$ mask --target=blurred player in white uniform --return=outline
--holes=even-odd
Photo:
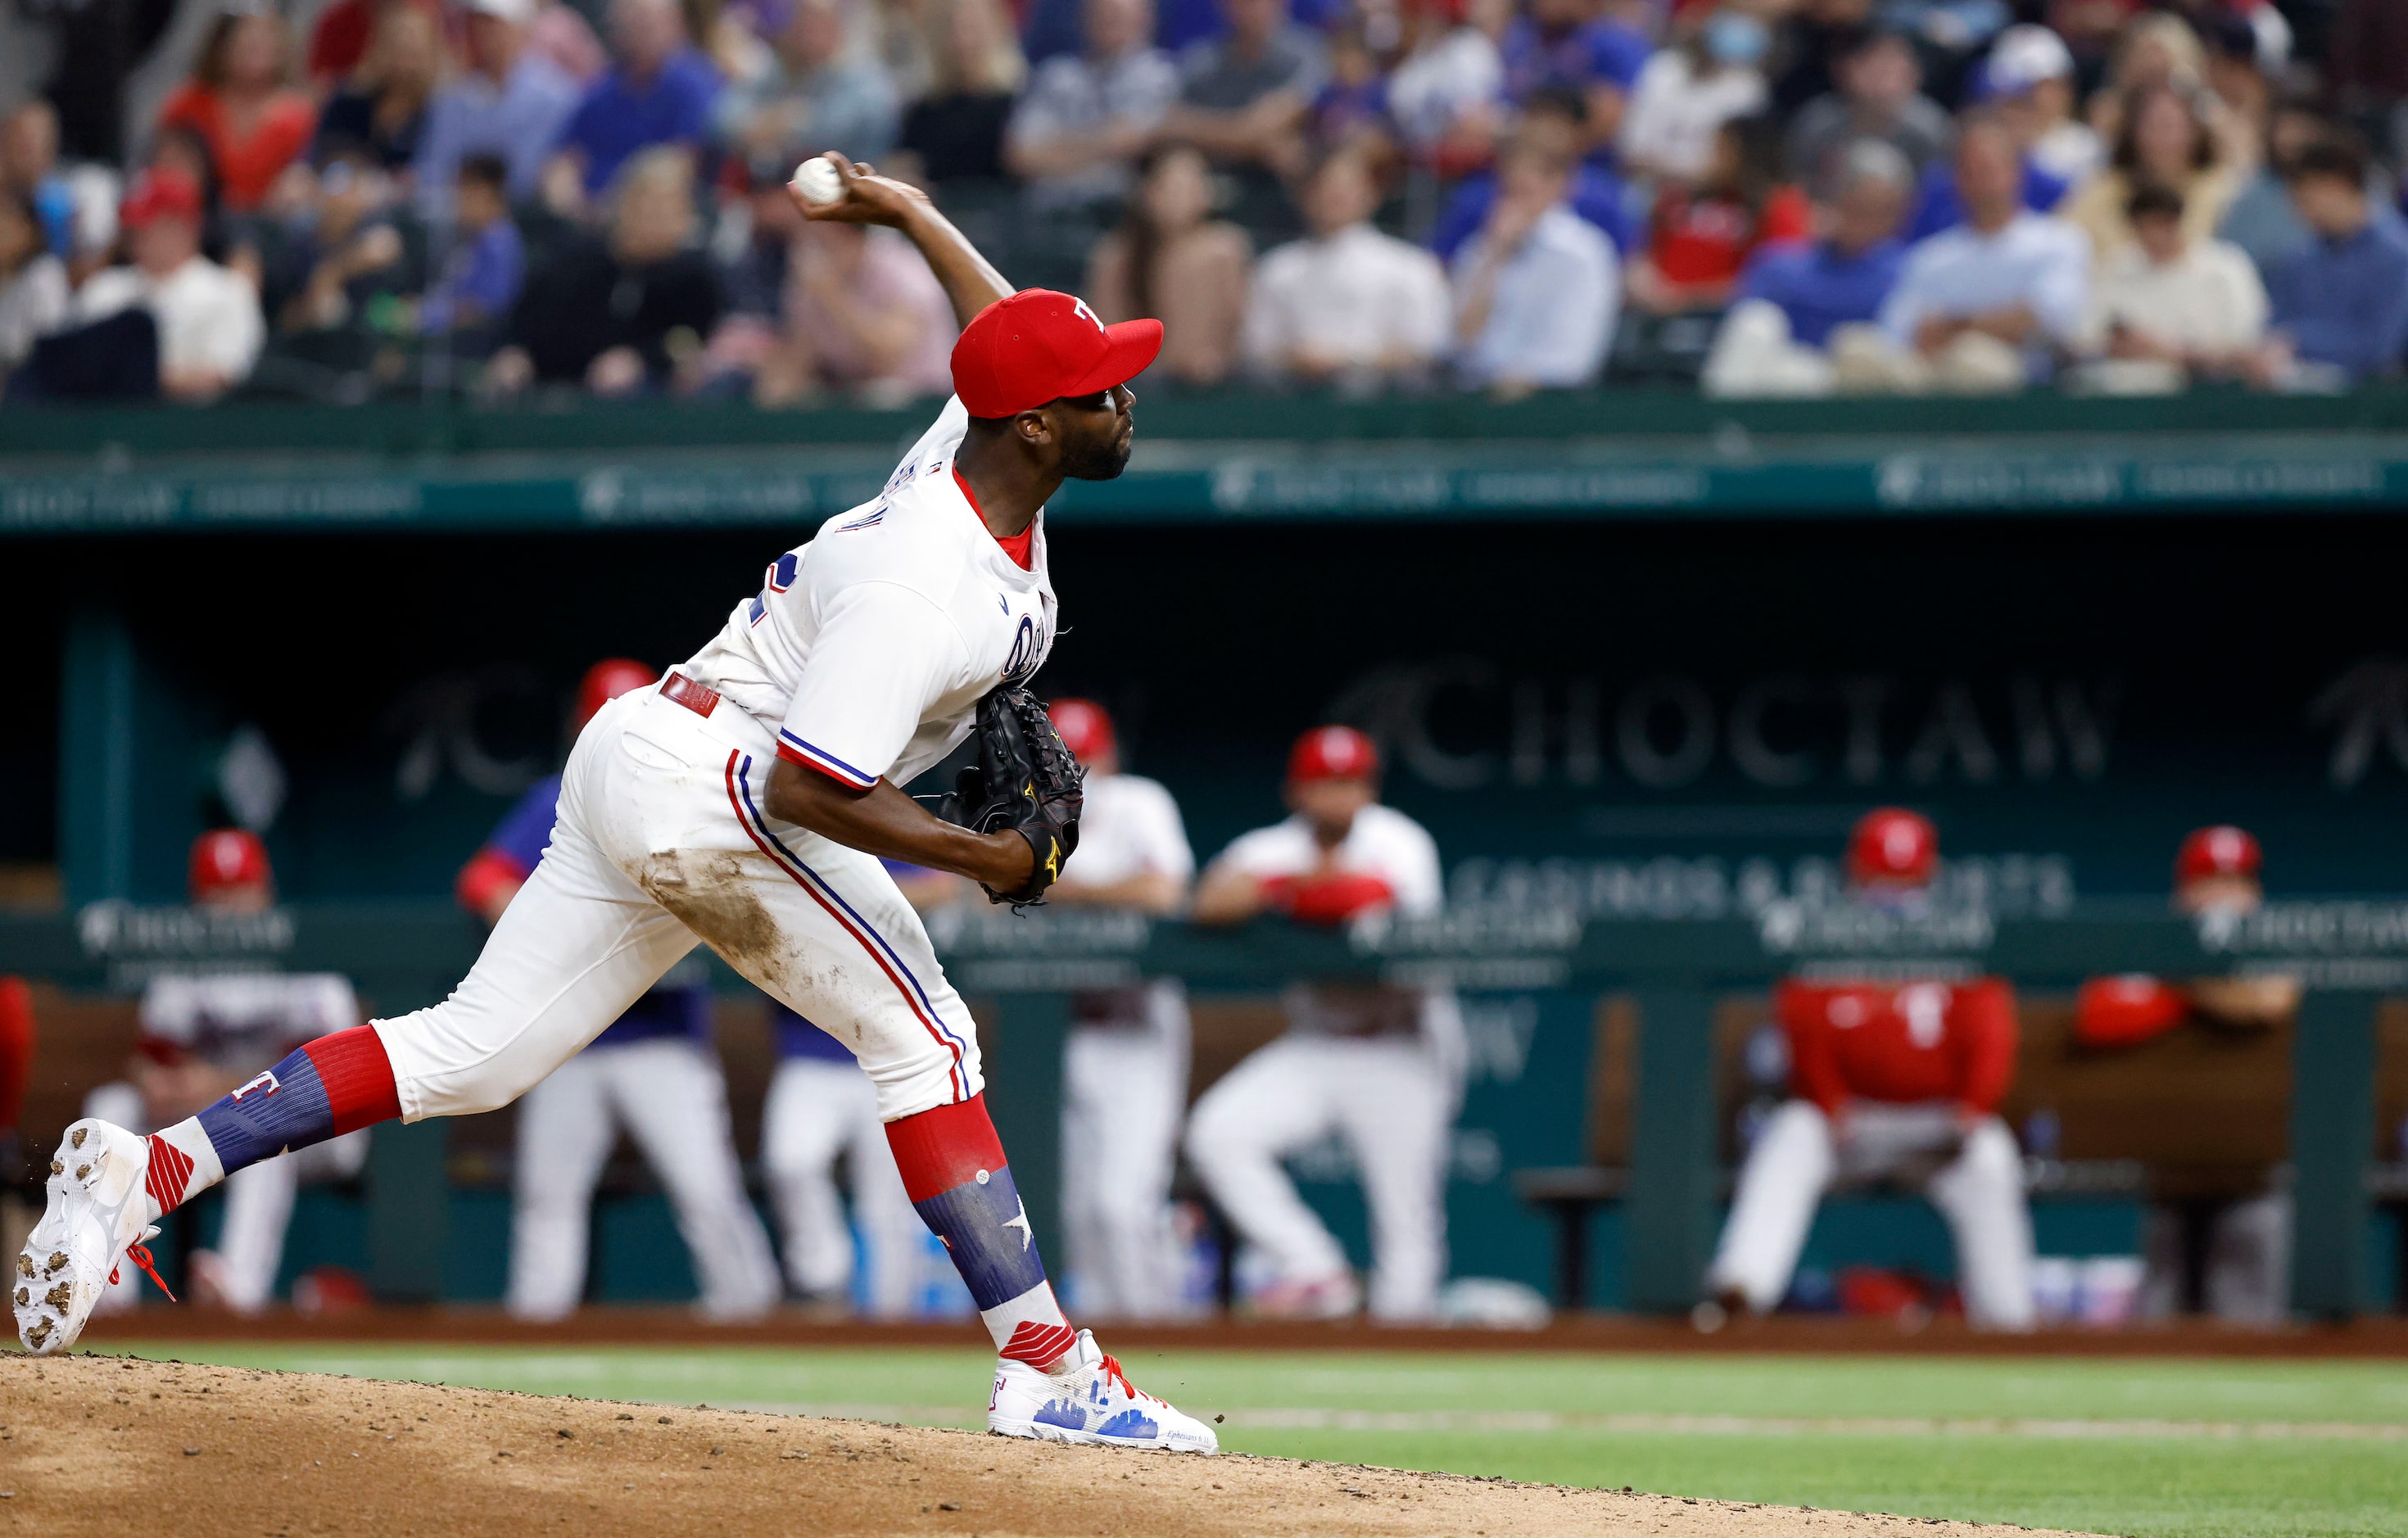
[[[507,1305],[513,1316],[537,1321],[562,1319],[580,1303],[587,1276],[592,1199],[623,1127],[630,1134],[666,1192],[690,1257],[705,1316],[726,1321],[757,1317],[775,1306],[780,1293],[767,1238],[749,1201],[733,1143],[724,1082],[713,1042],[710,977],[703,958],[691,955],[675,965],[589,1045],[524,1095],[519,1110],[511,1257]],[[533,873],[552,836],[563,781],[553,774],[532,785],[459,874],[455,893],[463,905],[494,926]],[[658,673],[642,663],[614,657],[594,665],[580,683],[572,728],[577,733],[612,698],[657,683]]]
[[[1296,985],[1283,997],[1289,1029],[1213,1085],[1194,1107],[1185,1143],[1189,1158],[1224,1214],[1276,1267],[1277,1281],[1254,1301],[1267,1315],[1340,1316],[1356,1308],[1360,1294],[1340,1245],[1297,1194],[1281,1161],[1334,1132],[1351,1147],[1370,1213],[1373,1258],[1369,1304],[1373,1317],[1396,1322],[1431,1317],[1446,1267],[1443,1195],[1453,1121],[1460,1098],[1463,1033],[1459,1008],[1452,992],[1372,985]],[[1384,910],[1410,916],[1434,913],[1442,901],[1440,861],[1432,837],[1409,816],[1378,803],[1379,759],[1369,740],[1349,726],[1323,726],[1301,737],[1290,755],[1285,793],[1291,817],[1237,839],[1204,872],[1193,912],[1197,923],[1238,924],[1272,911],[1304,923],[1340,924]]]
[[[1174,979],[1156,979],[1131,988],[1089,991],[1073,996],[1072,1028],[1064,1050],[1062,1200],[1069,1250],[1069,1286],[1074,1306],[1113,1318],[1157,1319],[1180,1313],[1184,1265],[1169,1199],[1190,1059],[1189,1018],[1183,987]],[[1113,722],[1099,704],[1067,697],[1050,707],[1056,727],[1087,771],[1079,850],[1051,898],[1058,902],[1168,915],[1185,906],[1195,861],[1175,800],[1159,782],[1123,772]]]
[[[779,1060],[764,1106],[761,1156],[764,1177],[781,1233],[786,1275],[795,1291],[814,1303],[846,1308],[857,1297],[867,1316],[889,1320],[921,1316],[928,1231],[910,1200],[878,1114],[877,1093],[850,1048],[773,998],[767,1014]],[[968,894],[968,884],[957,876],[886,860],[887,870],[915,910],[930,912]],[[838,1158],[846,1163],[852,1203],[850,1221],[835,1178]]]
[[[260,1092],[262,1073],[301,1042],[360,1025],[360,1008],[349,980],[333,973],[238,972],[156,975],[146,987],[139,1008],[141,1031],[126,1079],[100,1085],[88,1094],[83,1112],[130,1127],[165,1128],[240,1086],[246,1096]],[[350,1179],[360,1173],[368,1153],[368,1133],[360,1130],[251,1166],[229,1179],[217,1246],[192,1253],[189,1288],[195,1302],[249,1314],[271,1302],[297,1188],[301,1184]],[[188,892],[195,908],[233,913],[264,913],[274,901],[273,876],[264,844],[247,830],[222,829],[203,834],[191,850]],[[132,1307],[138,1277],[125,1266],[104,1307]]]
[[[1012,288],[918,190],[826,156],[838,180],[827,202],[793,194],[807,217],[898,228],[924,256],[965,324],[951,359],[955,395],[874,498],[830,518],[808,543],[778,556],[712,639],[661,683],[605,704],[569,755],[552,841],[459,987],[441,1004],[307,1043],[278,1065],[286,1091],[258,1104],[222,1100],[146,1140],[100,1119],[72,1123],[53,1158],[46,1210],[20,1255],[14,1314],[26,1348],[48,1355],[74,1345],[103,1280],[167,1211],[238,1169],[380,1120],[473,1114],[514,1100],[593,1040],[699,943],[845,1043],[877,1087],[879,1112],[907,1190],[969,1289],[998,1352],[986,1418],[994,1433],[1069,1443],[1212,1453],[1212,1428],[1133,1387],[1125,1370],[1062,1314],[987,1108],[975,1025],[883,858],[964,875],[1005,901],[1036,901],[1075,852],[1076,793],[1060,788],[1053,727],[1041,720],[1047,786],[992,786],[1006,826],[980,829],[940,819],[901,789],[977,730],[983,700],[1023,721],[1014,695],[1042,667],[1059,625],[1041,512],[1066,480],[1112,480],[1134,448],[1134,380],[1161,351],[1159,321],[1103,323],[1074,295]]]

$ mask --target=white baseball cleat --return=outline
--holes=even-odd
[[[128,1253],[146,1272],[151,1270],[144,1242],[155,1235],[159,1205],[147,1188],[150,1141],[106,1121],[86,1118],[70,1125],[49,1169],[47,1208],[17,1260],[12,1298],[21,1341],[33,1355],[54,1355],[71,1348]]]
[[[1081,1330],[1072,1349],[1048,1373],[1011,1358],[999,1359],[988,1413],[988,1428],[993,1434],[1065,1443],[1211,1454],[1219,1449],[1212,1429],[1153,1396],[1135,1389],[1114,1358],[1101,1352],[1088,1330]]]

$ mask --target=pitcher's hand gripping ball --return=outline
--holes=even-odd
[[[835,165],[825,155],[812,157],[801,163],[792,176],[791,184],[805,200],[816,206],[835,203],[843,194],[842,182]]]
[[[1070,753],[1042,704],[1024,687],[997,687],[980,702],[977,717],[978,763],[959,770],[954,788],[938,807],[939,817],[982,834],[1011,828],[1028,841],[1034,855],[1028,884],[1010,893],[984,887],[991,900],[1018,908],[1039,903],[1077,845],[1084,770]]]

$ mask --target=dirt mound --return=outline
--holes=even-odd
[[[1682,1538],[2004,1533],[2014,1530],[1565,1488],[1254,1457],[1198,1458],[1054,1446],[865,1422],[559,1399],[307,1374],[74,1357],[0,1361],[0,1513],[8,1529],[89,1535],[179,1533],[674,1534],[721,1538],[755,1534],[1120,1534],[1276,1535],[1657,1533]]]

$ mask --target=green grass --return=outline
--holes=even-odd
[[[2029,1358],[1583,1356],[1155,1351],[1127,1357],[1135,1379],[1197,1414],[1225,1413],[1224,1445],[1236,1450],[1849,1510],[1874,1510],[2166,1538],[2408,1538],[2408,1373],[2396,1363]],[[979,1425],[991,1356],[969,1350],[587,1349],[583,1350],[162,1344],[134,1348],[140,1355],[603,1398],[832,1411],[938,1425]]]

